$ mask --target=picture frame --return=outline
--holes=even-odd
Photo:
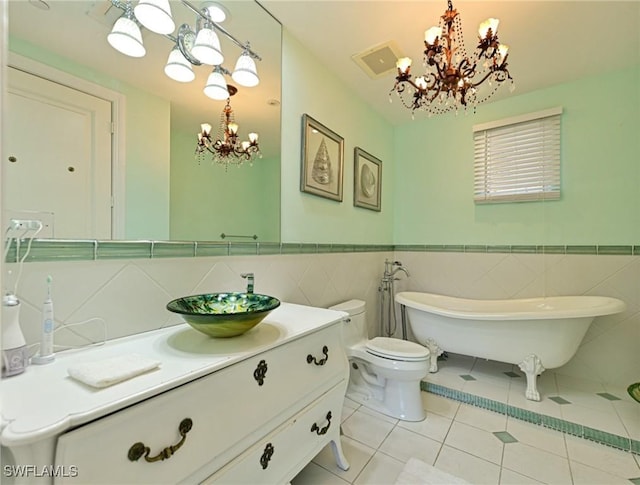
[[[302,116],[302,146],[300,191],[337,201],[342,202],[343,196],[344,139],[339,135],[307,114]]]
[[[381,206],[382,161],[359,147],[355,147],[354,152],[354,206],[360,207],[380,212]]]

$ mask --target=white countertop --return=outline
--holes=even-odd
[[[3,427],[0,437],[0,443],[5,446],[21,446],[50,437],[186,383],[274,347],[281,342],[295,339],[329,325],[345,317],[343,312],[286,303],[282,303],[257,326],[242,336],[226,339],[213,339],[184,324],[109,341],[101,346],[58,353],[54,362],[46,365],[30,365],[24,373],[2,380],[2,415]],[[68,376],[67,369],[71,366],[134,353],[161,362],[160,368],[103,389],[92,388]]]

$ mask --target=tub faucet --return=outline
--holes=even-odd
[[[397,272],[400,271],[404,272],[407,277],[411,276],[408,271],[402,264],[400,261],[393,261],[385,260],[385,271],[384,278],[390,278],[394,277]]]
[[[244,273],[240,275],[242,276],[240,277],[247,279],[247,288],[246,293],[251,294],[254,292],[254,273]]]

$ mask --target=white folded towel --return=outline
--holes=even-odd
[[[151,359],[135,354],[127,355],[109,358],[103,360],[84,363],[68,368],[68,373],[71,377],[91,386],[101,388],[115,384],[131,378],[159,367],[160,363],[159,361]]]
[[[468,482],[436,468],[422,461],[415,458],[410,458],[406,463],[404,468],[396,480],[395,485],[440,485],[444,484],[449,485],[470,485]]]

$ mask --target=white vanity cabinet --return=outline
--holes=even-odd
[[[349,468],[340,446],[341,411],[348,379],[348,365],[341,338],[342,313],[284,303],[248,334],[230,339],[210,339],[185,325],[110,342],[102,348],[59,356],[54,364],[37,368],[30,367],[24,375],[7,381],[3,389],[4,400],[12,403],[2,412],[6,424],[2,433],[2,445],[12,451],[13,464],[4,463],[4,478],[15,478],[16,483],[96,484],[175,483],[287,483],[325,446],[331,442],[339,467]],[[93,389],[66,376],[66,369],[76,362],[96,360],[133,351],[162,361],[159,369],[104,389]],[[28,392],[40,384],[63,402],[52,402],[53,411],[45,419],[28,416],[34,409],[20,410],[18,392]],[[18,466],[34,465],[29,474]],[[46,413],[48,402],[40,401]]]

